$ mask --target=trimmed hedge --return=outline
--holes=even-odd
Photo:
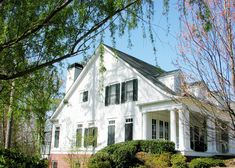
[[[21,168],[46,168],[48,167],[48,163],[47,160],[41,160],[37,157],[27,156],[20,152],[14,150],[0,149],[0,168],[10,168],[14,167]]]
[[[162,140],[135,140],[133,141],[129,141],[115,144],[105,147],[90,158],[88,164],[88,168],[91,168],[106,167],[106,165],[111,165],[111,167],[119,168],[132,167],[136,165],[134,164],[139,164],[137,159],[135,155],[136,155],[136,153],[141,151],[144,152],[156,154],[160,154],[165,153],[167,152],[172,153],[174,152],[175,146],[173,142],[166,141]]]
[[[134,141],[120,142],[122,143],[113,144],[104,148],[101,150],[100,151],[106,152],[110,154],[111,154],[119,148],[123,146],[133,147],[136,151],[135,153],[140,152],[140,151],[154,154],[158,154],[170,152],[170,153],[174,153],[175,151],[175,144],[172,142],[164,140],[132,140]]]
[[[189,168],[207,168],[219,166],[221,167],[225,167],[225,165],[223,161],[223,160],[211,158],[195,158],[197,159],[193,159],[189,164]]]

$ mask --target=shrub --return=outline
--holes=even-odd
[[[223,161],[219,159],[209,158],[198,158],[194,159],[190,162],[189,167],[192,168],[208,168],[217,166],[224,167],[225,165]]]
[[[14,150],[0,149],[0,168],[4,167],[5,168],[17,167],[18,168],[47,168],[48,166],[48,161],[46,160],[41,160],[37,157],[24,155],[23,153],[19,152]]]
[[[89,161],[88,167],[91,168],[95,167],[96,163],[97,162],[101,159],[102,164],[103,163],[102,159],[105,155],[105,158],[107,154],[110,158],[110,163],[114,164],[110,167],[123,167],[121,168],[137,166],[134,164],[140,164],[141,160],[140,162],[136,157],[136,153],[141,151],[150,153],[159,154],[167,152],[174,152],[174,143],[172,142],[160,140],[161,141],[153,140],[136,140],[134,141],[129,141],[110,145],[106,147],[101,150],[91,158],[91,161]],[[103,153],[101,157],[99,153]]]
[[[132,145],[133,146],[124,145],[122,146],[113,152],[112,157],[112,158],[114,162],[116,167],[119,168],[120,166],[120,168],[133,166],[134,161],[136,160],[135,155],[137,153],[136,146]]]
[[[100,168],[100,167],[104,168],[108,168],[112,167],[113,163],[112,164],[112,160],[109,154],[104,152],[98,152],[98,153],[94,155],[89,159],[88,163],[88,167],[91,168]]]
[[[147,152],[155,154],[159,154],[169,152],[173,153],[175,149],[175,144],[172,142],[164,140],[145,140],[147,141],[141,140],[140,143],[140,148],[141,148],[140,150],[144,152]]]
[[[173,156],[172,154],[171,160],[172,168],[187,168],[186,157],[180,154],[174,154]]]
[[[169,153],[164,153],[162,154],[148,154],[145,158],[145,165],[148,167],[161,168],[165,168],[170,166],[170,162],[171,154]]]

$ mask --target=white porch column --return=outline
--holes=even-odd
[[[228,145],[229,149],[229,153],[234,154],[235,154],[235,131],[233,130],[233,126],[231,123],[230,126],[232,128],[229,128],[229,144]]]
[[[182,151],[188,151],[192,150],[190,148],[190,124],[189,111],[184,108],[180,109],[179,110],[179,150]]]
[[[176,128],[176,109],[172,109],[170,112],[170,140],[175,143],[175,148],[177,148],[177,143]]]
[[[208,118],[207,121],[207,152],[214,153],[216,153],[216,135],[215,120],[212,118]]]
[[[148,126],[147,121],[147,113],[142,113],[142,117],[143,121],[142,119],[143,125],[143,129],[142,127],[143,131],[143,138],[142,136],[143,140],[146,140],[147,138],[147,124]]]

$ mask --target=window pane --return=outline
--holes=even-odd
[[[156,139],[156,120],[154,119],[152,119],[152,139]]]
[[[81,147],[82,139],[82,128],[78,128],[76,131],[76,147]]]
[[[167,122],[165,122],[165,140],[169,140],[169,123]]]
[[[125,141],[128,141],[133,139],[133,123],[129,123],[125,124]]]
[[[88,100],[88,91],[84,91],[86,92],[83,92],[83,102],[89,101]]]
[[[133,99],[133,81],[129,81],[127,82],[126,83],[126,100],[128,101],[132,101]]]
[[[89,141],[88,143],[89,139],[88,132],[88,128],[85,128],[84,139],[84,147],[87,147],[89,145]]]
[[[223,153],[227,153],[228,151],[228,145],[229,141],[228,132],[228,128],[225,122],[224,124],[222,121],[217,121],[219,122],[216,127],[216,141],[217,151]]]
[[[115,125],[109,125],[108,128],[108,145],[114,144],[115,142]]]
[[[129,91],[133,91],[133,81],[130,81],[126,82],[126,90]]]
[[[91,146],[96,147],[97,145],[97,139],[98,131],[97,127],[89,127],[91,128],[87,128],[85,129],[84,142],[84,147]]]
[[[160,120],[159,123],[159,138],[162,139],[163,137],[163,121]]]
[[[191,149],[195,151],[203,152],[207,150],[207,144],[206,137],[207,135],[205,131],[205,128],[200,127],[196,126],[191,126],[190,129],[190,141]]]
[[[116,85],[111,85],[109,90],[110,92],[109,97],[109,101],[110,103],[108,104],[115,104],[116,102]]]

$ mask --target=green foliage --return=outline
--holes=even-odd
[[[12,150],[0,149],[0,168],[10,168],[14,167],[21,168],[47,168],[48,166],[48,162],[45,160],[41,160],[37,157],[31,156],[27,156],[19,152]]]
[[[88,166],[90,168],[100,168],[100,167],[104,168],[108,168],[112,167],[113,163],[113,161],[109,154],[104,152],[99,152],[93,156],[89,159]]]
[[[165,152],[174,152],[174,143],[168,141],[141,140],[133,140],[135,141],[130,141],[114,144],[111,145],[104,148],[90,158],[89,161],[88,167],[90,168],[97,167],[98,164],[108,165],[112,165],[112,167],[118,168],[129,167],[133,167],[139,164],[141,165],[140,161],[136,158],[136,153],[141,151],[146,152],[157,154],[163,154],[158,157],[164,161],[161,163],[157,163],[155,164],[168,165],[170,164],[170,154],[165,154]]]
[[[137,27],[139,23],[145,24],[144,20],[137,18],[141,15],[144,19],[148,18],[149,22],[151,22],[154,10],[153,9],[153,1],[145,0],[117,0],[113,1],[107,0],[98,1],[88,0],[84,1],[78,0],[59,1],[55,0],[45,1],[47,0],[41,0],[37,2],[33,0],[22,0],[20,1],[10,0],[1,2],[0,6],[0,60],[1,66],[0,79],[8,79],[13,76],[16,77],[17,75],[24,76],[35,71],[39,68],[47,67],[66,58],[85,52],[89,47],[91,43],[97,44],[104,38],[105,30],[109,30],[114,45],[115,43],[115,35],[123,36],[127,32],[129,32]],[[165,3],[166,9],[169,3]],[[148,23],[146,27],[151,27]],[[149,28],[149,32],[151,32],[151,28]],[[27,71],[32,69],[32,72]]]
[[[147,167],[162,168],[170,167],[171,161],[170,163],[171,154],[169,153],[163,153],[161,154],[148,154],[145,158],[145,164]]]
[[[128,144],[126,145],[121,146],[113,152],[112,157],[113,160],[117,168],[129,167],[133,165],[135,163],[134,161],[136,160],[135,155],[137,153],[137,149],[136,146],[132,145],[129,146]]]
[[[174,154],[173,156],[172,154],[171,160],[172,168],[187,168],[186,157],[180,154]]]
[[[14,79],[15,85],[14,90],[13,101],[11,105],[14,118],[12,129],[12,138],[11,146],[18,149],[23,153],[34,154],[40,151],[40,145],[44,139],[44,132],[45,122],[47,118],[47,112],[57,106],[60,93],[59,90],[61,84],[58,71],[53,67],[49,67],[42,70],[40,70],[34,73],[27,77]],[[9,81],[2,81],[0,84],[3,88],[1,92],[0,99],[0,111],[2,111],[0,114],[0,121],[3,125],[7,121],[9,117],[8,110],[10,93],[12,88]],[[5,137],[2,130],[0,133],[0,137]],[[0,138],[0,145],[3,144],[3,138]],[[32,142],[34,143],[27,144],[24,142]],[[26,126],[29,129],[25,129]]]
[[[148,152],[155,154],[159,154],[167,152],[174,152],[175,148],[175,144],[172,142],[171,142],[164,140],[150,140],[144,141],[144,140],[142,141],[138,141],[140,142],[141,150],[141,151]]]
[[[219,159],[209,158],[197,158],[195,159],[194,159],[190,162],[189,167],[190,168],[207,168],[219,166],[221,167],[225,167],[225,165],[223,161]]]

